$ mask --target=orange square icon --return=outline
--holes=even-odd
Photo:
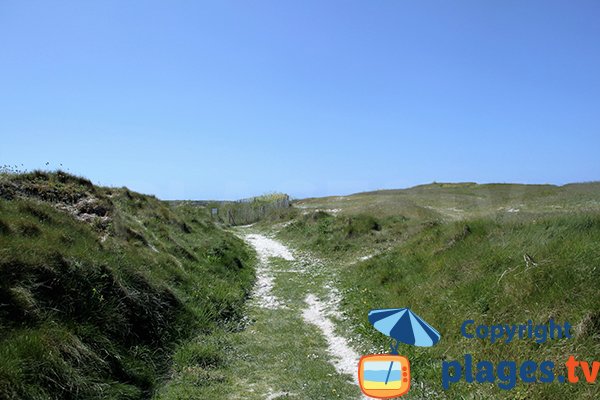
[[[399,355],[381,354],[364,356],[360,359],[358,372],[360,388],[365,395],[375,398],[384,399],[399,397],[407,393],[410,387],[410,366],[407,358]]]

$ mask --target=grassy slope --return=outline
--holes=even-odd
[[[343,268],[342,280],[346,310],[355,321],[359,333],[369,342],[386,345],[388,340],[372,328],[365,317],[371,308],[410,307],[441,331],[443,339],[439,345],[430,349],[403,347],[402,352],[411,359],[415,379],[430,384],[441,393],[441,360],[462,360],[463,354],[472,353],[474,360],[554,361],[560,365],[572,354],[584,360],[595,360],[600,352],[600,299],[597,295],[600,279],[600,184],[556,186],[434,184],[401,191],[386,191],[322,199],[308,199],[299,203],[306,213],[282,230],[281,236],[333,259]],[[526,323],[529,318],[536,323],[545,323],[551,318],[563,323],[566,319],[575,326],[575,339],[539,344],[527,341],[491,345],[484,341],[460,337],[460,324],[468,318],[481,323]],[[574,395],[590,398],[598,395],[598,386],[581,383],[577,385],[519,385],[512,392],[503,392],[493,385],[468,385],[462,381],[445,393],[451,398],[477,393],[487,397],[508,396],[512,398],[563,398]],[[380,254],[368,260],[355,262],[362,255]],[[525,253],[538,264],[526,266]],[[335,215],[314,209],[338,210]]]
[[[187,364],[197,365],[196,380],[208,385],[212,377],[201,369],[218,366],[220,350],[211,342],[212,334],[235,322],[253,281],[252,257],[240,240],[213,225],[204,210],[193,207],[170,207],[155,198],[122,189],[95,187],[87,180],[62,173],[36,173],[20,175],[1,175],[0,181],[0,398],[54,399],[95,398],[149,398],[166,375],[173,352],[180,358],[187,357]],[[193,343],[181,342],[192,335],[198,336]],[[173,367],[171,376],[176,377],[179,372]]]

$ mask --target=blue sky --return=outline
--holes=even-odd
[[[0,164],[23,164],[26,169],[62,166],[104,185],[126,186],[167,199],[240,198],[272,191],[283,191],[297,197],[343,194],[381,188],[398,188],[435,181],[557,183],[600,179],[600,3],[596,1],[215,1],[102,1],[96,2],[0,1]]]

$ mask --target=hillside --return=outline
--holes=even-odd
[[[29,174],[0,174],[0,398],[5,399],[139,399],[151,397],[160,383],[168,378],[175,379],[181,374],[171,362],[173,356],[195,359],[195,379],[209,385],[211,378],[201,367],[219,363],[220,348],[206,344],[209,338],[237,323],[254,278],[253,266],[254,258],[242,241],[214,225],[204,208],[168,205],[152,196],[141,195],[124,188],[95,187],[90,181],[60,171],[52,173],[37,171]]]
[[[590,183],[559,186],[460,183],[425,185],[403,190],[390,190],[296,201],[301,215],[278,227],[278,237],[329,261],[342,293],[344,316],[353,322],[344,325],[357,337],[363,352],[388,348],[388,338],[376,331],[367,320],[369,310],[377,308],[409,307],[423,317],[442,333],[440,345],[425,350],[404,345],[400,351],[411,359],[415,387],[406,398],[427,398],[425,386],[437,391],[436,397],[460,398],[464,396],[479,398],[597,398],[600,394],[597,384],[517,384],[514,390],[506,392],[493,385],[457,383],[446,392],[441,389],[441,365],[444,360],[463,360],[464,354],[472,354],[474,360],[551,361],[557,364],[556,374],[566,375],[563,364],[571,354],[582,360],[595,360],[600,352],[600,299],[597,295],[600,279],[600,183]],[[461,322],[470,319],[489,325],[497,324],[546,323],[551,319],[573,324],[574,339],[541,344],[524,340],[507,345],[481,340],[468,340],[460,335]]]
[[[437,183],[396,190],[385,190],[359,193],[351,195],[304,199],[295,203],[297,207],[310,209],[341,210],[347,213],[367,212],[378,215],[403,215],[407,217],[453,219],[494,214],[499,212],[512,213],[540,213],[575,212],[600,209],[600,182],[570,184],[562,186],[547,185],[502,184],[448,183]]]
[[[290,208],[285,195],[272,195],[245,202],[166,202],[122,188],[97,187],[84,178],[62,173],[0,174],[0,398],[15,399],[224,399],[352,399],[361,396],[355,377],[359,355],[389,351],[389,340],[368,323],[367,314],[373,308],[409,307],[439,330],[443,339],[433,348],[400,347],[411,363],[411,390],[404,398],[508,398],[512,399],[593,398],[600,396],[598,385],[585,383],[580,370],[580,384],[528,384],[516,380],[510,392],[499,389],[499,382],[480,384],[458,381],[445,391],[442,386],[442,364],[448,361],[463,361],[466,353],[476,361],[555,362],[555,375],[566,374],[564,363],[569,356],[593,362],[600,352],[600,199],[600,184],[542,185],[439,183],[408,188],[293,201]],[[484,325],[570,322],[574,338],[540,344],[528,339],[506,344],[462,337],[460,325],[468,319]]]

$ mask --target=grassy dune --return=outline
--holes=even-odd
[[[505,393],[493,384],[468,384],[461,380],[445,393],[441,388],[441,366],[443,360],[463,360],[464,354],[471,353],[474,360],[513,360],[519,363],[529,359],[539,362],[549,359],[557,364],[555,375],[566,373],[562,367],[570,354],[582,360],[597,360],[600,353],[600,298],[597,293],[600,282],[600,184],[592,183],[561,186],[434,184],[405,190],[372,192],[348,196],[305,200],[297,203],[304,213],[283,229],[279,236],[318,253],[339,265],[346,313],[353,319],[356,332],[365,342],[387,347],[388,339],[371,327],[367,320],[367,312],[372,308],[409,307],[423,317],[442,333],[442,342],[429,350],[402,346],[401,352],[410,358],[415,382],[424,382],[449,398],[471,397],[544,398],[596,398],[600,392],[597,384],[518,384],[514,390]],[[505,344],[461,337],[460,327],[464,320],[473,319],[479,324],[519,324],[531,319],[535,324],[546,323],[552,318],[558,322],[569,321],[574,327],[574,339],[537,344],[532,340],[520,340]],[[407,397],[418,393],[411,390]]]
[[[215,225],[205,207],[183,203],[169,203],[122,188],[95,187],[86,179],[62,173],[0,174],[0,398],[13,399],[142,399],[223,398],[229,390],[240,398],[262,398],[265,392],[287,397],[286,390],[308,398],[349,398],[358,390],[327,363],[324,339],[300,318],[308,291],[326,299],[325,286],[332,284],[341,289],[344,314],[336,326],[342,336],[353,338],[362,352],[388,348],[388,339],[373,329],[366,319],[370,308],[410,307],[442,333],[441,344],[427,350],[402,346],[400,351],[411,360],[414,384],[407,398],[500,398],[598,398],[598,384],[519,384],[510,392],[501,391],[495,384],[466,384],[464,380],[445,391],[441,387],[441,362],[462,359],[468,352],[474,360],[555,361],[557,376],[569,354],[592,362],[600,352],[600,264],[600,184],[548,185],[479,185],[471,183],[426,185],[404,190],[381,191],[298,201],[292,209],[279,208],[266,213],[253,229],[272,232],[308,257],[299,274],[297,264],[270,259],[275,278],[274,294],[288,303],[287,308],[275,311],[243,306],[254,279],[254,255],[239,238]],[[461,337],[461,323],[470,318],[481,324],[547,323],[550,319],[573,324],[574,339],[537,344],[531,339],[505,344]],[[282,358],[280,352],[296,337],[294,351]],[[314,266],[313,253],[325,261]],[[276,376],[290,383],[282,386]]]
[[[151,397],[160,383],[179,374],[171,365],[172,356],[185,357],[195,366],[195,379],[207,385],[215,378],[205,371],[219,364],[221,350],[213,339],[214,334],[239,321],[241,308],[253,281],[253,257],[241,241],[212,224],[205,209],[185,206],[169,206],[153,197],[135,193],[125,188],[105,188],[92,185],[88,180],[61,172],[35,172],[27,174],[2,174],[0,181],[0,399],[78,399],[85,398],[138,399]]]

